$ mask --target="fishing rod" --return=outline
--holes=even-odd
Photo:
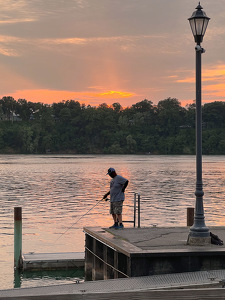
[[[79,221],[86,215],[95,207],[105,198],[103,197],[102,199],[98,200],[96,204],[92,207],[84,214],[75,222],[68,228],[67,228],[65,232],[64,232],[59,236],[55,242],[56,242],[69,230]],[[107,198],[106,197],[105,201],[109,200]]]

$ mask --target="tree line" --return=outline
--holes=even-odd
[[[115,103],[110,106],[104,103],[96,107],[85,105],[73,100],[66,100],[50,105],[30,102],[24,99],[15,100],[11,97],[3,97],[0,101],[0,153],[12,154],[17,153],[31,154],[52,153],[95,154],[195,154],[195,103],[182,107],[180,102],[175,98],[169,98],[159,101],[157,105],[146,99],[124,109],[119,103]],[[206,103],[202,106],[203,131],[203,154],[225,154],[225,101]]]

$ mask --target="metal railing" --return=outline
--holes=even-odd
[[[134,193],[133,214],[133,220],[126,221],[126,220],[122,222],[127,223],[133,223],[133,226],[135,229],[136,225],[136,218],[137,220],[137,224],[139,229],[140,227],[140,194],[138,193]],[[137,214],[137,218],[136,216]]]

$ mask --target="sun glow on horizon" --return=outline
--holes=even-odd
[[[102,97],[112,98],[113,97],[118,97],[118,96],[123,98],[132,97],[135,95],[135,94],[127,92],[115,91],[108,91],[106,92],[101,93],[95,95],[97,96]]]
[[[73,91],[67,91],[40,89],[31,89],[29,90],[18,90],[14,93],[10,93],[10,96],[16,99],[25,99],[32,102],[40,102],[46,104],[50,104],[60,102],[64,100],[69,100],[73,99],[87,105],[88,104],[95,104],[97,105],[101,103],[105,100],[106,102],[111,100],[114,101],[119,101],[124,98],[130,98],[136,96],[136,94],[131,92],[121,91],[109,90],[102,92],[102,89],[100,92],[94,91],[93,92],[89,91],[79,91],[81,92]],[[9,96],[9,95],[0,95],[0,97]],[[99,101],[100,98],[100,103]]]

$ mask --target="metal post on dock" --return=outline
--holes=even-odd
[[[138,228],[140,228],[140,195],[138,192]]]
[[[138,194],[134,193],[134,229],[136,225],[136,195]]]
[[[22,267],[22,207],[14,207],[14,267],[18,269],[21,269]]]

